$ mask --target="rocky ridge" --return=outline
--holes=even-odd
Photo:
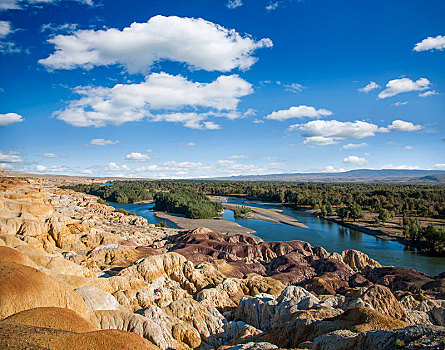
[[[383,266],[361,252],[351,250],[332,254],[320,247],[314,247],[303,241],[279,242],[259,242],[247,236],[239,235],[226,236],[203,229],[187,231],[154,227],[143,218],[119,213],[109,206],[97,203],[96,197],[57,188],[49,180],[9,178],[0,180],[0,347],[71,349],[74,342],[87,348],[146,349],[294,349],[352,349],[361,348],[392,349],[396,347],[441,349],[445,344],[445,280],[405,268]]]

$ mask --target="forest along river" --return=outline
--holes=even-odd
[[[246,219],[235,219],[232,210],[225,210],[222,219],[235,222],[242,226],[255,230],[254,234],[266,241],[277,241],[300,240],[308,242],[313,246],[318,245],[330,252],[339,252],[349,249],[355,249],[363,252],[383,265],[409,267],[433,276],[445,271],[445,258],[428,256],[418,253],[414,250],[400,243],[381,239],[328,221],[306,212],[277,204],[266,204],[235,197],[229,197],[227,203],[244,205],[261,208],[271,208],[283,210],[283,214],[293,217],[310,228],[301,228],[280,223],[275,223],[258,220]],[[155,204],[130,204],[108,203],[117,209],[122,208],[145,218],[151,223],[158,223],[165,220],[170,228],[180,228],[171,221],[157,218],[152,209]]]

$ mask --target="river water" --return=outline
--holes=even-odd
[[[421,254],[410,248],[400,243],[384,240],[328,221],[303,211],[280,205],[251,202],[244,198],[230,197],[227,203],[246,205],[256,207],[282,209],[284,214],[295,218],[310,228],[301,228],[279,223],[272,223],[259,220],[243,219],[235,219],[232,210],[226,210],[222,217],[223,219],[236,222],[241,225],[256,231],[255,235],[259,236],[265,241],[277,241],[300,240],[308,242],[313,246],[318,245],[330,252],[339,252],[349,249],[355,249],[363,252],[383,265],[409,267],[426,273],[430,275],[436,275],[445,271],[445,257],[432,257]],[[165,220],[170,228],[179,228],[172,221],[157,218],[152,210],[154,204],[130,204],[108,203],[117,209],[122,208],[130,212],[134,211],[138,215],[144,217],[151,223],[158,223]]]

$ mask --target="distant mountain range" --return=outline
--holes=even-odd
[[[445,171],[437,170],[405,170],[387,169],[381,170],[359,169],[345,172],[333,173],[294,173],[280,174],[258,175],[248,175],[200,179],[195,180],[215,180],[238,181],[270,181],[293,182],[339,182],[350,182],[381,183],[406,183],[429,184],[445,184]],[[0,177],[31,177],[52,179],[56,179],[66,182],[97,182],[123,180],[131,181],[142,180],[152,180],[147,178],[100,177],[84,176],[75,176],[48,174],[32,174],[7,171],[0,168]]]
[[[437,170],[407,170],[387,169],[381,170],[359,169],[345,172],[333,173],[293,173],[281,174],[237,176],[214,178],[216,180],[245,181],[278,181],[301,182],[366,182],[370,183],[374,182],[383,183],[412,183],[435,184],[445,184],[445,171]]]

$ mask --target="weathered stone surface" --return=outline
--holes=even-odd
[[[83,318],[73,311],[69,309],[56,307],[40,307],[22,311],[6,318],[0,322],[2,324],[31,326],[54,329],[78,333],[89,332],[99,330],[99,328]]]
[[[81,296],[85,303],[93,310],[117,310],[120,304],[118,302],[115,297],[111,294],[96,287],[92,286],[88,286],[80,288],[73,290]]]
[[[134,350],[153,350],[160,349],[134,333],[117,330],[105,330],[82,333],[69,332],[60,330],[21,325],[2,324],[0,321],[0,348],[9,349],[33,349],[70,350],[87,349],[94,350],[111,349]]]
[[[104,348],[107,341],[118,348],[153,348],[152,343],[162,349],[210,349],[234,347],[238,349],[263,349],[288,347],[339,349],[368,348],[378,345],[390,347],[398,336],[414,347],[429,346],[440,338],[440,328],[424,328],[426,323],[444,324],[443,280],[408,269],[382,266],[361,252],[352,250],[331,254],[322,248],[301,241],[279,242],[259,242],[242,235],[221,235],[202,228],[190,231],[156,228],[141,217],[119,214],[111,206],[99,204],[95,197],[53,187],[49,182],[13,179],[0,181],[0,317],[11,316],[0,322],[0,347],[4,346],[2,334],[17,348],[23,347],[23,338],[29,339],[36,348],[47,348],[51,338],[51,347],[69,349],[75,342],[87,348]],[[5,322],[22,336],[9,335]],[[405,327],[400,331],[380,330],[389,327]],[[134,337],[120,331],[130,331],[142,337]],[[406,328],[406,324],[418,324],[418,328]],[[382,335],[382,340],[374,337],[375,332]],[[432,339],[429,343],[423,339],[428,336]],[[106,331],[96,331],[98,326]]]
[[[323,335],[315,338],[313,350],[339,350],[368,349],[391,350],[399,348],[414,349],[443,349],[443,338],[445,335],[445,328],[436,326],[426,325],[417,325],[404,328],[370,331],[357,334],[352,332],[338,331]],[[402,347],[396,343],[403,344]]]
[[[62,307],[71,309],[83,317],[89,319],[91,315],[91,310],[85,303],[80,296],[73,291],[67,286],[60,283],[44,273],[34,268],[27,266],[5,261],[0,261],[0,319],[24,310],[39,307]]]

